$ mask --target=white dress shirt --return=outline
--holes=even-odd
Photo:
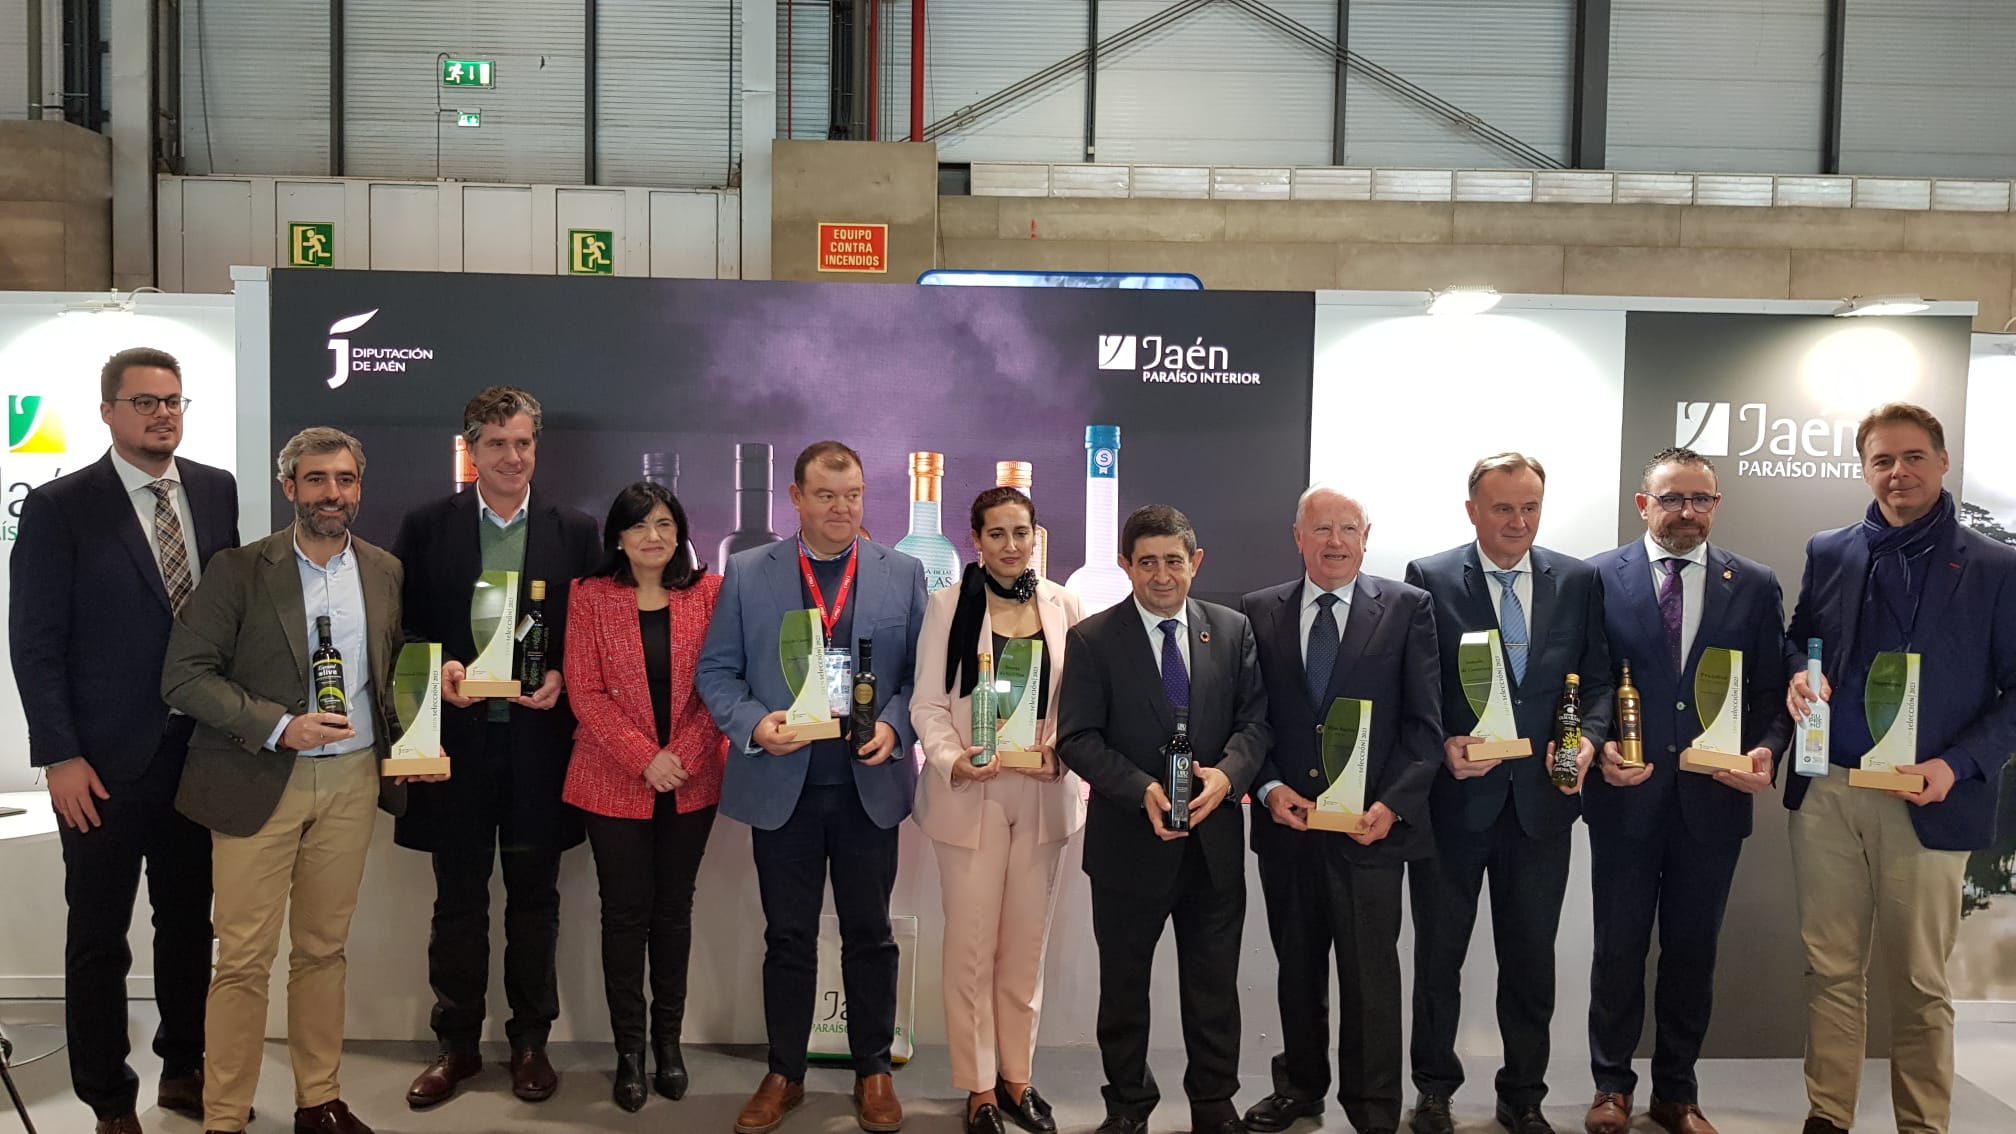
[[[178,468],[172,458],[162,476],[156,477],[133,465],[113,450],[110,454],[113,466],[134,509],[142,533],[159,566],[160,550],[156,543],[155,520],[157,497],[150,486],[157,480],[168,480],[176,484],[168,495],[179,518],[192,585],[200,580],[202,563],[198,550],[195,525],[187,491],[181,480]]]
[[[1485,572],[1495,620],[1502,624],[1502,602],[1503,588],[1491,573],[1500,570],[1518,571],[1513,587],[1526,621],[1529,647],[1538,640],[1538,628],[1534,621],[1531,553],[1530,548],[1512,568],[1502,569],[1487,555],[1479,542],[1476,549],[1480,565]]]
[[[1164,633],[1159,626],[1166,618],[1150,611],[1135,598],[1134,603],[1146,629],[1159,673],[1162,667]],[[1180,653],[1183,659],[1186,674],[1194,674],[1194,668],[1191,664],[1191,649],[1187,623],[1187,601],[1171,616],[1180,624],[1176,636]]]
[[[507,529],[526,517],[529,506],[530,489],[529,485],[525,494],[509,517],[500,515],[490,508],[479,487],[477,494],[479,502],[479,519],[493,524],[501,529]]]
[[[1707,569],[1707,544],[1704,540],[1688,553],[1678,556],[1686,564],[1679,570],[1683,604],[1681,649],[1682,669],[1691,651],[1702,617]],[[1676,556],[1657,544],[1648,532],[1643,538],[1651,572],[1655,604],[1664,586],[1667,572],[1663,559]]]
[[[1328,593],[1336,596],[1339,601],[1332,608],[1340,643],[1355,591],[1356,576],[1344,585],[1326,592],[1305,575],[1301,596],[1298,643],[1306,674],[1308,643],[1320,606],[1318,600],[1322,594]],[[1274,788],[1282,786],[1282,781],[1270,779],[1261,785],[1253,795],[1264,804]]]

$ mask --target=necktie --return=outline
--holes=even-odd
[[[1528,655],[1528,629],[1525,613],[1517,595],[1515,584],[1520,573],[1515,570],[1489,572],[1502,588],[1499,618],[1501,637],[1515,682],[1523,681]]]
[[[1159,622],[1159,629],[1163,632],[1161,675],[1163,687],[1169,704],[1172,708],[1187,708],[1189,704],[1189,677],[1178,642],[1178,635],[1183,626],[1178,620],[1171,618]]]
[[[1318,610],[1309,632],[1307,643],[1305,667],[1305,679],[1311,704],[1320,707],[1322,698],[1329,685],[1339,650],[1339,632],[1333,609],[1339,600],[1335,594],[1323,593],[1317,597]]]
[[[153,524],[157,558],[171,611],[179,613],[193,588],[193,579],[188,561],[182,525],[171,497],[171,491],[176,482],[163,478],[148,485],[156,497]]]
[[[1666,572],[1658,598],[1659,610],[1669,652],[1676,674],[1684,671],[1684,658],[1682,650],[1684,601],[1681,572],[1687,561],[1677,557],[1665,557],[1660,561]]]

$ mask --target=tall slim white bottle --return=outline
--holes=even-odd
[[[1818,700],[1807,703],[1807,714],[1798,731],[1794,769],[1800,775],[1811,777],[1825,777],[1829,772],[1830,706],[1826,701]],[[1817,694],[1822,686],[1821,639],[1808,638],[1807,685]]]
[[[1120,442],[1120,428],[1116,425],[1089,425],[1086,430],[1087,461],[1085,523],[1085,564],[1071,574],[1065,585],[1080,597],[1088,613],[1103,610],[1128,597],[1133,589],[1127,574],[1118,566],[1119,504],[1118,477]]]

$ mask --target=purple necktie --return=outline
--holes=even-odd
[[[1187,709],[1189,702],[1189,677],[1179,646],[1177,636],[1183,626],[1178,620],[1171,618],[1159,622],[1159,628],[1163,634],[1161,670],[1162,683],[1169,705],[1176,709]]]
[[[1681,572],[1687,561],[1677,557],[1667,557],[1660,560],[1667,572],[1659,593],[1659,609],[1669,651],[1676,673],[1684,672],[1684,659],[1682,651],[1683,609],[1684,605]]]

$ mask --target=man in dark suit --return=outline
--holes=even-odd
[[[402,639],[399,615],[400,566],[388,553],[352,536],[365,464],[361,443],[339,430],[317,426],[295,435],[279,454],[280,483],[297,516],[294,523],[248,547],[220,552],[178,616],[163,665],[161,696],[197,722],[175,803],[178,811],[211,831],[218,961],[208,1000],[203,1119],[206,1133],[235,1134],[249,1122],[263,1057],[271,971],[285,918],[290,938],[286,1037],[295,1079],[295,1134],[372,1134],[342,1100],[338,1078],[345,1021],[346,945],[379,806],[397,815],[405,800],[404,779],[381,779],[379,765],[392,743],[391,678]],[[340,652],[344,713],[320,711],[327,687],[314,679],[310,650],[326,643]]]
[[[1274,1092],[1246,1113],[1249,1130],[1280,1131],[1299,1118],[1320,1116],[1330,1082],[1327,996],[1331,948],[1335,947],[1339,985],[1338,1096],[1353,1127],[1363,1134],[1397,1131],[1402,1107],[1401,982],[1398,952],[1403,864],[1433,853],[1428,801],[1442,749],[1440,665],[1430,596],[1413,586],[1360,572],[1371,526],[1359,502],[1321,484],[1303,493],[1292,531],[1306,571],[1300,579],[1245,596],[1242,606],[1257,639],[1273,738],[1254,798],[1263,803],[1272,821],[1256,815],[1252,833],[1276,958],[1283,1050],[1273,1061]],[[1323,718],[1338,697],[1372,702],[1364,813],[1355,832],[1310,831],[1307,821],[1316,798],[1330,785],[1321,752]]]
[[[1057,758],[1091,786],[1082,865],[1091,880],[1093,928],[1099,952],[1100,996],[1096,1029],[1106,1078],[1104,1134],[1144,1134],[1160,1093],[1148,1065],[1151,963],[1165,924],[1173,919],[1180,967],[1179,1000],[1188,1064],[1183,1084],[1196,1134],[1239,1134],[1246,1129],[1235,1108],[1241,1023],[1236,983],[1245,904],[1243,821],[1239,803],[1262,766],[1270,741],[1265,688],[1252,627],[1239,612],[1187,597],[1203,555],[1190,522],[1175,508],[1152,504],[1130,514],[1121,534],[1120,562],[1132,581],[1133,599],[1086,619],[1070,631],[1058,707]],[[1187,830],[1169,830],[1168,747],[1181,721],[1186,725],[1197,782]]]
[[[1582,777],[1609,728],[1611,669],[1604,629],[1601,582],[1593,568],[1573,558],[1533,546],[1541,516],[1545,473],[1538,462],[1512,451],[1481,459],[1470,472],[1466,507],[1477,541],[1408,564],[1406,580],[1433,595],[1443,677],[1444,770],[1432,788],[1431,807],[1437,855],[1409,869],[1415,941],[1411,1067],[1420,1096],[1411,1125],[1419,1134],[1451,1134],[1450,1100],[1465,1077],[1455,1047],[1460,1009],[1460,977],[1487,871],[1496,948],[1498,1021],[1506,1059],[1495,1080],[1497,1121],[1515,1134],[1552,1134],[1542,1111],[1555,987],[1554,943],[1567,882]],[[1466,756],[1478,721],[1459,680],[1458,647],[1463,633],[1498,629],[1517,735],[1532,742],[1532,756],[1501,761],[1474,761]],[[1550,778],[1556,708],[1569,673],[1581,676],[1582,739],[1574,784],[1557,786]]]
[[[1806,1134],[1838,1134],[1853,1125],[1864,1047],[1867,982],[1874,978],[1890,989],[1892,1089],[1896,1128],[1911,1134],[1949,1129],[1953,1075],[1953,1011],[1946,971],[1960,921],[1962,877],[1969,852],[1989,845],[1995,832],[1998,783],[2016,746],[2016,552],[1958,523],[1953,497],[1941,487],[1949,462],[1940,421],[1921,407],[1893,402],[1872,412],[1857,429],[1857,450],[1874,499],[1860,523],[1812,536],[1789,636],[1787,671],[1810,637],[1823,641],[1823,688],[1810,690],[1801,659],[1786,700],[1797,717],[1816,696],[1830,701],[1830,774],[1820,778],[1792,777],[1786,791],[1801,930],[1807,957],[1808,1038],[1805,1069],[1810,1108]],[[1875,744],[1865,715],[1864,692],[1871,663],[1884,650],[1921,654],[1915,762],[1896,770],[1924,777],[1922,792],[1882,792],[1849,786],[1848,775]],[[1883,943],[1881,972],[1870,974],[1872,931]]]
[[[1647,530],[1642,538],[1588,560],[1603,578],[1605,629],[1613,655],[1629,664],[1643,704],[1643,766],[1626,768],[1615,739],[1602,745],[1599,776],[1587,783],[1583,806],[1591,844],[1595,932],[1589,1024],[1592,1072],[1598,1092],[1584,1122],[1587,1134],[1625,1134],[1637,1080],[1631,1061],[1644,1023],[1646,964],[1656,917],[1660,943],[1650,1117],[1672,1134],[1715,1134],[1698,1105],[1695,1066],[1709,1022],[1719,933],[1742,845],[1752,828],[1753,797],[1773,783],[1774,759],[1790,736],[1790,718],[1775,711],[1785,692],[1781,588],[1770,568],[1707,542],[1722,499],[1712,463],[1691,449],[1677,448],[1657,452],[1646,465],[1636,503]],[[1741,651],[1741,743],[1751,762],[1748,772],[1683,773],[1678,756],[1705,727],[1695,705],[1695,675],[1705,649],[1714,647]]]
[[[839,441],[821,441],[799,453],[789,494],[800,521],[797,538],[739,552],[731,558],[696,670],[695,686],[730,744],[719,813],[749,825],[764,917],[763,997],[768,1041],[768,1072],[733,1124],[738,1134],[766,1134],[802,1102],[809,1036],[817,992],[817,941],[829,868],[839,931],[857,1119],[866,1132],[894,1132],[905,1120],[891,1077],[899,956],[887,919],[897,869],[898,829],[911,807],[917,774],[909,709],[917,639],[927,600],[921,562],[871,542],[861,530],[864,484],[860,456]],[[802,741],[785,722],[793,697],[779,658],[779,634],[786,612],[816,610],[824,631],[829,665],[861,666],[868,643],[877,684],[873,735]]]
[[[137,1132],[138,1078],[130,1067],[126,987],[131,960],[127,937],[144,862],[154,916],[154,977],[160,1020],[153,1047],[163,1063],[158,1105],[196,1118],[201,1112],[205,997],[210,975],[210,846],[207,834],[172,807],[194,722],[169,710],[160,697],[161,665],[176,608],[186,601],[211,554],[238,544],[236,485],[230,474],[174,455],[182,437],[185,404],[179,362],[166,352],[137,347],[114,354],[101,370],[101,415],[113,439],[102,459],[26,494],[11,559],[10,653],[28,730],[30,764],[44,770],[60,824],[68,915],[65,952],[66,1026],[72,1084],[80,1099],[94,1110],[100,1134]]]
[[[411,1083],[406,1101],[417,1110],[451,1098],[461,1081],[478,1073],[490,969],[490,877],[500,858],[506,894],[504,967],[513,1092],[532,1103],[551,1097],[559,1082],[544,1049],[559,1007],[556,965],[561,854],[585,838],[578,815],[561,800],[575,722],[565,700],[562,668],[570,580],[590,572],[600,555],[600,541],[592,518],[545,498],[531,485],[542,423],[541,404],[523,389],[501,385],[480,391],[465,405],[462,428],[477,475],[474,487],[413,510],[403,521],[393,549],[406,568],[403,601],[405,629],[412,639],[443,644],[441,742],[456,762],[452,780],[416,790],[394,833],[397,845],[430,853],[436,885],[427,967],[435,999],[431,1022],[440,1046],[437,1059]],[[486,569],[519,572],[518,611],[527,611],[533,582],[542,580],[548,641],[544,682],[514,699],[464,697],[459,690],[467,665],[478,656],[469,610],[478,579]]]

